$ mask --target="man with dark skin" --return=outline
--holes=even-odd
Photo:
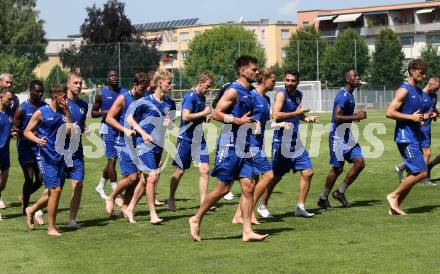
[[[23,135],[25,129],[31,117],[36,110],[47,104],[40,98],[42,98],[44,91],[43,83],[38,80],[32,80],[29,85],[29,99],[21,103],[14,116],[14,126],[18,131],[19,136],[17,140],[17,147],[18,159],[23,171],[25,181],[24,181],[21,198],[23,214],[25,214],[25,210],[29,203],[30,196],[42,186],[42,178],[37,164],[36,155],[37,145],[25,139]],[[42,212],[40,211],[35,214],[35,216],[37,223],[42,224],[43,223]]]
[[[361,110],[355,113],[355,103],[353,93],[356,88],[361,85],[360,77],[354,68],[348,68],[343,72],[344,87],[338,93],[335,98],[332,117],[332,125],[329,137],[330,161],[332,167],[326,179],[324,189],[322,194],[318,201],[318,206],[323,209],[329,209],[331,206],[328,200],[328,196],[338,177],[341,175],[345,161],[353,164],[347,173],[342,183],[338,189],[332,193],[332,197],[336,199],[345,207],[351,207],[351,203],[349,203],[344,194],[346,190],[356,179],[364,168],[365,164],[361,149],[359,145],[352,135],[351,130],[351,122],[358,122],[367,118],[366,112]]]
[[[127,90],[119,85],[119,80],[117,71],[111,69],[107,74],[107,86],[100,90],[95,97],[95,101],[92,107],[91,117],[96,118],[102,117],[101,131],[102,137],[105,147],[105,154],[107,159],[107,163],[103,170],[101,178],[95,190],[99,194],[102,199],[107,199],[104,190],[105,183],[110,180],[113,190],[116,186],[117,182],[117,173],[116,168],[117,154],[115,141],[118,133],[111,127],[109,127],[105,120],[108,112],[119,94],[126,92]],[[122,205],[122,200],[118,197],[115,202],[119,205]]]

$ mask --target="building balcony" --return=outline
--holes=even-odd
[[[440,22],[435,22],[437,23],[419,24],[414,26],[416,26],[415,29],[416,32],[429,32],[440,31]]]
[[[178,46],[177,42],[163,42],[157,46],[158,51],[176,51],[178,50]]]

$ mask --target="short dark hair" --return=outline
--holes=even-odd
[[[67,93],[67,86],[63,84],[51,84],[49,90],[51,95],[57,93]]]
[[[109,75],[112,71],[113,72],[117,75],[115,76],[118,76],[118,72],[116,70],[112,69],[111,69],[107,71],[107,75],[105,76],[109,77]]]
[[[42,87],[44,86],[42,82],[43,81],[37,80],[32,80],[29,84],[29,90],[31,90],[35,89],[36,86],[40,86]]]
[[[136,73],[134,76],[133,81],[133,85],[148,84],[147,81],[147,74],[146,74],[142,72],[140,73]]]
[[[257,64],[258,62],[258,61],[255,57],[244,55],[245,56],[240,56],[240,57],[236,59],[235,64],[236,71],[238,72],[241,67],[246,66],[252,63]]]
[[[347,74],[351,71],[355,71],[357,70],[353,67],[347,67],[343,70],[342,77],[342,81],[345,85],[346,81]]]
[[[284,77],[289,74],[290,75],[296,76],[294,77],[298,80],[300,78],[300,74],[297,70],[289,69],[291,70],[286,70],[284,73]]]
[[[426,73],[427,69],[427,64],[421,59],[413,59],[409,62],[408,67],[408,74],[409,74],[411,69],[420,69],[425,71]]]

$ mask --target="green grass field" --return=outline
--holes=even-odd
[[[326,212],[320,212],[312,219],[295,218],[292,213],[298,193],[298,174],[286,175],[276,189],[270,203],[270,209],[276,218],[255,227],[256,232],[271,234],[265,242],[255,243],[241,243],[241,226],[230,224],[239,200],[228,201],[220,199],[217,212],[208,213],[202,226],[202,243],[195,243],[191,241],[188,229],[188,219],[198,209],[198,171],[193,167],[184,176],[177,194],[177,212],[171,213],[164,207],[158,209],[159,216],[165,219],[164,225],[152,226],[147,219],[147,208],[144,197],[136,212],[137,224],[129,224],[124,218],[110,219],[106,213],[104,203],[94,191],[105,159],[86,159],[86,175],[82,203],[78,219],[83,228],[76,231],[67,230],[68,210],[71,189],[68,183],[63,191],[57,223],[63,235],[56,238],[47,237],[47,226],[39,227],[33,231],[27,230],[17,197],[21,191],[23,177],[15,151],[15,142],[11,142],[12,165],[8,184],[2,198],[10,207],[0,212],[4,219],[0,224],[0,273],[220,273],[439,273],[439,248],[440,186],[416,185],[402,207],[410,214],[406,216],[388,216],[385,196],[399,183],[393,167],[402,160],[393,141],[394,122],[384,118],[383,112],[371,112],[368,120],[358,124],[361,129],[369,122],[385,123],[387,135],[376,135],[385,144],[385,151],[380,159],[366,159],[366,169],[348,191],[347,196],[354,206],[350,209],[340,208],[336,200],[331,201],[336,208]],[[327,134],[321,140],[320,157],[312,158],[315,173],[306,206],[310,209],[315,209],[317,199],[321,193],[325,177],[329,169]],[[162,174],[158,189],[158,199],[165,200],[168,194],[170,174],[173,170],[170,164]],[[437,137],[440,132],[438,124],[433,123],[433,155],[440,153],[440,144]],[[329,123],[329,114],[322,114],[321,123]],[[433,170],[432,178],[440,178],[440,168]],[[233,193],[240,193],[239,184],[234,184]],[[210,177],[210,189],[215,185],[215,179]],[[361,137],[360,145],[367,145]],[[33,201],[40,192],[31,197]],[[108,183],[106,191],[111,191]]]

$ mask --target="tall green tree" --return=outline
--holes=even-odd
[[[402,51],[402,46],[396,34],[390,28],[385,28],[380,31],[379,37],[375,43],[375,50],[372,55],[370,85],[378,85],[382,86],[389,85],[397,85],[401,83],[404,77],[403,68],[404,54]]]
[[[434,76],[440,76],[440,51],[438,47],[429,43],[422,49],[421,54],[421,58],[426,62],[428,66],[428,70],[426,74],[426,80]]]
[[[160,56],[156,49],[145,44],[135,32],[130,20],[125,14],[125,4],[117,0],[110,0],[104,4],[102,9],[95,6],[85,8],[88,15],[84,22],[81,26],[80,30],[83,41],[80,46],[73,46],[62,51],[60,55],[63,66],[73,69],[79,68],[85,78],[91,78],[104,83],[106,73],[109,69],[118,70],[121,68],[120,75],[126,86],[130,83],[133,76],[137,72],[154,70],[158,67]]]
[[[290,37],[288,45],[284,49],[286,52],[286,58],[283,67],[286,69],[298,69],[301,75],[301,80],[316,80],[320,78],[318,74],[322,70],[323,66],[319,59],[322,59],[326,44],[319,31],[313,26],[306,26],[306,27],[297,29],[297,31]]]
[[[0,54],[0,72],[8,72],[12,74],[14,78],[14,82],[13,87],[14,92],[21,92],[26,90],[30,81],[36,78],[34,74],[33,75],[33,70],[32,63],[31,59],[24,56],[19,57],[12,54]]]
[[[361,76],[365,76],[366,70],[369,64],[369,56],[368,47],[365,42],[355,30],[351,29],[347,29],[338,37],[333,45],[329,45],[326,47],[322,61],[323,65],[323,75],[322,79],[327,81],[329,85],[334,86],[340,85],[342,77],[341,75],[344,69],[348,67],[355,67]]]
[[[57,65],[53,67],[50,72],[46,79],[44,81],[44,88],[46,92],[47,93],[51,84],[55,84],[66,83],[68,74],[66,70],[62,69],[61,66]]]
[[[188,45],[188,57],[185,63],[186,74],[193,79],[201,72],[207,72],[214,76],[216,82],[223,79],[223,82],[232,81],[237,77],[235,68],[234,67],[235,61],[239,56],[246,55],[255,56],[258,60],[258,66],[265,66],[265,60],[264,49],[259,43],[254,32],[247,30],[240,26],[228,25],[222,25],[208,30],[194,38]]]
[[[14,75],[14,91],[18,92],[26,89],[29,79],[32,78],[32,71],[39,63],[47,59],[45,52],[47,42],[44,38],[45,34],[43,26],[45,22],[39,18],[39,13],[36,9],[36,0],[0,0],[0,7],[1,12],[0,21],[0,72],[7,71]]]

